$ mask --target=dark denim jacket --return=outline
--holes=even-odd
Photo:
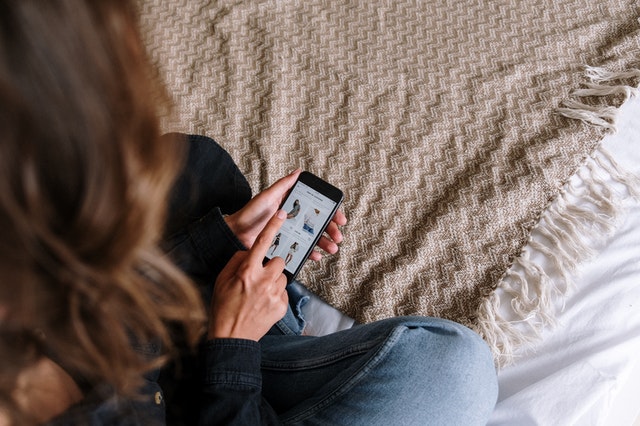
[[[140,398],[135,400],[119,398],[106,386],[98,386],[89,393],[84,400],[53,421],[51,425],[160,425],[169,424],[238,425],[279,424],[276,414],[261,397],[262,379],[260,368],[260,343],[239,339],[216,339],[203,343],[198,354],[185,354],[179,361],[165,369],[147,374]],[[241,208],[251,197],[250,187],[229,155],[213,140],[200,136],[188,136],[189,154],[187,164],[175,187],[171,200],[169,217],[164,246],[179,267],[185,271],[199,286],[206,306],[208,306],[216,277],[236,251],[245,249],[225,223],[222,212],[229,214]],[[158,352],[160,348],[148,346],[138,349],[152,355]]]

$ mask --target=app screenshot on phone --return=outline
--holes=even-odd
[[[323,232],[323,226],[333,212],[336,202],[328,198],[302,182],[297,182],[281,209],[287,211],[287,217],[267,253],[268,258],[279,257],[285,259],[285,269],[293,274],[305,259],[305,254],[310,250],[319,233]]]

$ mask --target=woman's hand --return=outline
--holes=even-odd
[[[289,175],[277,181],[271,186],[253,198],[247,205],[237,212],[225,218],[227,224],[237,237],[246,247],[251,248],[257,236],[282,203],[288,192],[293,186],[300,173],[300,168]],[[325,233],[318,243],[318,247],[330,254],[335,254],[338,250],[338,244],[344,239],[339,227],[345,225],[347,220],[344,214],[338,210],[327,227]],[[309,258],[316,261],[322,258],[322,254],[314,250]]]
[[[287,279],[283,273],[285,265],[283,258],[275,257],[263,266],[263,260],[275,235],[286,218],[286,212],[279,210],[266,224],[263,230],[257,235],[249,251],[236,253],[218,276],[214,288],[208,334],[208,338],[239,338],[257,341],[264,336],[273,325],[285,315],[288,304],[288,296],[286,290]]]

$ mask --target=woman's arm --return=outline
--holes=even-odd
[[[223,270],[216,281],[212,301],[207,341],[205,345],[202,396],[200,416],[200,425],[242,425],[279,424],[276,414],[262,398],[262,378],[260,368],[260,346],[258,341],[286,312],[288,304],[286,289],[286,278],[283,273],[284,261],[277,257],[263,265],[263,260],[275,235],[286,218],[286,212],[279,210],[267,223],[262,232],[258,235],[249,251],[236,253]]]
[[[206,343],[204,353],[206,370],[203,376],[202,397],[199,423],[204,426],[219,425],[276,425],[280,423],[276,414],[271,407],[262,397],[262,377],[260,369],[260,343],[251,340],[235,339],[213,339]]]

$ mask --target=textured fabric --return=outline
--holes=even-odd
[[[443,317],[474,326],[481,302],[490,295],[521,249],[545,207],[601,139],[603,130],[561,116],[554,111],[584,82],[584,65],[599,66],[614,70],[629,69],[638,58],[638,3],[634,0],[611,0],[592,2],[577,0],[515,1],[511,0],[383,1],[275,0],[267,1],[141,0],[143,29],[151,55],[176,102],[176,113],[164,121],[165,129],[210,135],[229,151],[256,192],[298,166],[311,171],[341,188],[346,195],[343,208],[350,220],[340,254],[304,268],[300,280],[333,305],[362,322],[398,315],[420,314]],[[615,105],[615,98],[603,101]]]

